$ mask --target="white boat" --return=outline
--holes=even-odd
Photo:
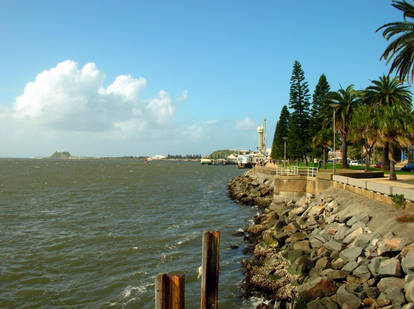
[[[207,158],[202,158],[200,161],[201,164],[204,165],[210,165],[212,164],[212,160]]]
[[[238,167],[239,168],[250,168],[254,165],[253,164],[251,157],[248,155],[238,155],[237,159]]]

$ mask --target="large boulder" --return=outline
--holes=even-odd
[[[317,298],[321,298],[335,294],[337,288],[335,284],[330,280],[322,277],[318,277],[308,282],[299,287],[299,298],[306,302],[309,302]]]
[[[408,251],[405,257],[403,257],[401,261],[401,265],[403,270],[406,274],[414,274],[414,249],[412,249]]]
[[[362,252],[362,248],[358,247],[350,247],[340,252],[339,257],[340,257],[347,261],[356,261],[356,259],[360,256]]]
[[[329,250],[334,251],[340,251],[342,248],[342,244],[334,240],[330,240],[324,244],[324,247]]]
[[[401,278],[391,277],[385,277],[380,280],[377,285],[378,289],[382,292],[384,292],[386,289],[396,287],[400,289],[403,289],[405,284],[405,280]]]
[[[408,301],[410,302],[414,302],[414,280],[412,280],[407,283],[404,288],[405,292],[405,296]]]
[[[389,258],[391,259],[386,259],[380,262],[378,273],[381,276],[394,276],[399,277],[401,274],[401,270],[400,261],[396,258]]]
[[[356,309],[360,307],[361,303],[361,300],[355,295],[351,293],[346,290],[345,285],[343,285],[337,290],[336,297],[337,301],[341,307],[342,308]]]

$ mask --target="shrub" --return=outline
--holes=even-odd
[[[391,196],[394,206],[398,208],[404,208],[405,204],[405,198],[403,194],[396,194]]]

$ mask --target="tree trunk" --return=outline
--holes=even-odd
[[[342,145],[341,149],[342,155],[342,168],[348,168],[347,155],[347,147],[348,147],[346,139],[343,135],[342,138]]]
[[[390,180],[397,180],[396,174],[395,172],[395,168],[394,151],[394,147],[393,143],[389,143],[388,145],[389,149],[390,169],[389,181]]]
[[[325,146],[323,149],[323,163],[324,169],[327,169],[327,158],[328,154],[327,149]]]
[[[368,172],[369,165],[370,159],[370,153],[368,152],[365,158],[365,172]]]
[[[382,157],[382,161],[383,165],[382,166],[382,170],[386,171],[390,170],[390,166],[389,153],[390,149],[389,151],[390,146],[388,142],[385,142],[384,144]]]

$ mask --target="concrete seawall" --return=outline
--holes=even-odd
[[[345,173],[342,175],[333,175],[327,172],[323,173],[319,172],[316,177],[304,176],[279,176],[275,175],[274,182],[274,200],[281,201],[297,200],[304,196],[317,194],[326,190],[332,187],[344,190],[358,194],[370,199],[390,205],[395,205],[391,197],[396,194],[403,195],[405,199],[404,208],[409,211],[414,212],[414,185],[404,185],[398,182],[384,183],[384,180],[380,181],[371,175],[367,179],[361,178],[364,173]],[[255,173],[263,173],[272,174],[264,168],[259,169],[254,169]]]
[[[325,174],[320,174],[315,177],[305,176],[275,176],[274,183],[274,187],[275,199],[284,200],[291,200],[289,199],[297,200],[304,196],[309,194],[313,195],[318,193],[324,191],[332,186],[331,175],[323,173]]]

